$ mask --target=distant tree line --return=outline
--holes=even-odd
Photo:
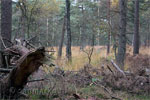
[[[30,42],[37,46],[44,46],[48,47],[59,46],[59,52],[58,56],[61,56],[61,51],[63,46],[66,46],[66,55],[68,59],[71,59],[71,46],[80,46],[80,49],[84,49],[85,46],[90,45],[102,45],[107,46],[107,54],[109,54],[111,45],[115,48],[117,61],[121,67],[123,63],[125,57],[126,49],[126,45],[133,45],[134,49],[133,53],[138,55],[140,46],[144,45],[145,46],[150,46],[150,4],[150,0],[59,0],[20,0],[16,2],[9,0],[1,0],[1,32],[1,48],[4,49],[4,43],[6,47],[10,46],[10,41],[14,41],[15,38],[28,39],[32,38]]]

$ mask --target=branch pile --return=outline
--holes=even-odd
[[[149,67],[149,63],[148,62],[147,67],[145,67],[140,64],[141,66],[140,65],[141,70],[139,70],[138,66],[136,66],[134,65],[134,70],[132,71],[125,72],[119,68],[120,67],[116,65],[114,61],[111,61],[112,65],[113,66],[109,66],[107,65],[108,70],[106,72],[106,68],[104,71],[103,69],[103,83],[107,86],[109,86],[113,88],[113,89],[124,90],[131,93],[135,93],[137,94],[142,93],[146,94],[145,93],[149,94],[150,92],[150,74],[146,71],[150,70],[147,68]],[[137,57],[137,58],[134,63],[134,64],[138,61],[139,57]],[[142,61],[147,61],[147,59],[146,57],[145,60]],[[142,63],[144,62],[140,62],[138,63]],[[134,57],[133,59],[135,59]],[[133,67],[132,65],[131,67]],[[109,73],[108,71],[109,69]]]
[[[47,59],[49,56],[46,52],[44,47],[42,47],[34,49],[29,49],[24,46],[20,45],[15,45],[13,46],[5,49],[3,54],[6,53],[9,55],[5,55],[7,59],[6,62],[8,66],[6,67],[9,68],[9,69],[1,68],[1,72],[4,72],[9,73],[6,76],[1,78],[0,83],[0,98],[9,99],[16,99],[20,93],[20,92],[24,87],[27,83],[28,77],[34,72],[38,70],[41,65],[43,65],[44,62],[52,59]],[[10,69],[10,65],[12,68]]]

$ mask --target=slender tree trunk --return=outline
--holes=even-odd
[[[46,19],[47,31],[46,29],[47,33],[46,31],[47,35],[47,46],[49,46],[49,18]]]
[[[62,55],[62,51],[64,39],[64,36],[66,28],[66,16],[64,16],[64,20],[62,30],[61,40],[60,41],[58,53],[58,57],[59,59]]]
[[[133,54],[139,54],[139,37],[140,39],[139,34],[139,0],[135,0],[135,7],[134,20],[134,36],[133,40],[134,38],[133,42],[134,40],[133,45]]]
[[[67,19],[66,23],[67,21],[66,25],[67,33],[67,38],[66,51],[66,56],[69,62],[70,60],[71,62],[72,57],[70,56],[72,55],[71,50],[71,33],[70,20],[70,0],[66,0],[66,21]]]
[[[1,0],[1,41],[0,39],[1,43],[3,40],[3,44],[2,42],[1,46],[2,51],[3,49],[10,46],[10,42],[8,41],[11,41],[11,37],[12,27],[12,0]],[[0,57],[2,58],[0,60],[1,66],[5,66],[5,62],[3,58],[5,57],[2,56],[2,52]]]
[[[81,27],[81,32],[80,36],[81,34],[80,43],[80,49],[83,50],[85,46],[85,37],[84,39],[85,35],[84,32],[85,34],[85,27],[84,18],[85,20],[84,12],[84,8],[83,3],[81,7],[82,15],[82,19],[81,17],[82,21],[81,24],[82,22]],[[82,4],[83,2],[83,0],[82,0]]]
[[[148,23],[148,30],[147,41],[147,45],[149,48],[150,44],[150,20]]]
[[[110,52],[110,39],[111,33],[110,20],[110,0],[108,0],[107,4],[108,2],[107,6],[108,4],[107,13],[107,18],[109,27],[108,30],[108,36],[107,49],[107,54],[111,53]]]
[[[25,3],[26,5],[26,0],[23,0],[23,2],[20,2],[18,3],[20,8],[21,13],[20,20],[20,28],[19,32],[20,36],[24,39],[26,38],[27,26],[26,28],[27,24],[27,16],[26,7]]]
[[[119,42],[118,46],[117,61],[118,65],[122,68],[120,69],[124,69],[124,62],[126,51],[126,21],[127,7],[127,0],[119,0],[120,14],[120,23],[119,28],[120,26]]]
[[[92,34],[92,41],[91,46],[94,47],[95,43],[95,34]]]
[[[24,16],[22,16],[24,15],[20,16],[19,20],[18,31],[18,35],[20,35],[15,37],[22,37],[20,38],[25,39],[25,21],[26,23]]]

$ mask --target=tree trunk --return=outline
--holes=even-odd
[[[84,12],[84,8],[83,3],[81,7],[82,14],[82,18],[80,19],[82,19],[80,27],[80,49],[83,50],[85,46],[85,37],[84,39],[85,35],[84,32],[85,34],[85,26],[84,19],[85,21]],[[82,4],[83,2],[83,0],[82,0]]]
[[[107,13],[108,26],[109,26],[108,30],[108,34],[107,47],[107,54],[111,53],[110,52],[110,42],[111,32],[111,28],[110,23],[111,25],[110,20],[110,0],[108,0],[107,4],[108,2],[107,6],[108,4]]]
[[[3,50],[5,48],[10,46],[10,42],[8,41],[11,41],[11,37],[12,27],[12,0],[1,0],[1,40],[0,41],[4,43],[1,44],[1,49]],[[2,52],[1,54],[1,59],[0,63],[1,61],[1,66],[5,66],[4,62],[5,64],[5,62],[3,58],[4,58]]]
[[[135,7],[134,20],[134,37],[133,40],[134,38],[133,42],[134,40],[133,45],[133,54],[139,54],[139,0],[135,0]]]
[[[58,57],[59,59],[62,55],[62,51],[64,39],[64,36],[66,28],[66,16],[64,16],[64,20],[62,30],[61,40],[60,41],[58,53]]]
[[[66,56],[69,62],[70,60],[71,62],[72,57],[70,56],[72,55],[71,52],[71,33],[70,20],[70,0],[66,0],[66,17],[67,23],[66,24],[67,34],[67,38],[66,51]]]
[[[47,33],[46,31],[47,35],[46,33],[47,37],[47,43],[46,44],[48,48],[49,44],[49,18],[47,18],[46,21],[47,29]]]
[[[10,42],[8,41],[11,41],[11,37],[12,27],[12,0],[1,0],[1,33],[3,40],[4,38],[4,42],[7,48],[8,47],[10,46]]]
[[[150,44],[150,33],[149,35],[150,31],[150,20],[148,23],[148,31],[147,35],[148,33],[147,38],[147,45],[149,48]]]
[[[95,34],[93,32],[92,36],[92,40],[91,45],[93,48],[95,44]]]
[[[126,51],[126,21],[127,7],[127,0],[119,0],[120,14],[120,23],[119,21],[120,25],[119,27],[120,27],[119,42],[118,46],[117,61],[118,65],[120,66],[123,71],[124,67],[124,62]]]

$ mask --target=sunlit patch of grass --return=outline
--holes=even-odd
[[[67,63],[66,56],[66,47],[63,47],[62,53],[62,57],[58,59],[57,60],[57,56],[58,48],[56,47],[52,48],[55,50],[53,51],[56,51],[54,55],[56,59],[55,62],[57,66],[63,68],[65,70],[71,70],[76,71],[82,68],[83,68],[84,65],[88,63],[88,58],[86,53],[81,50],[79,46],[73,46],[72,49],[72,61],[71,63]],[[94,49],[91,59],[91,64],[95,67],[99,67],[100,65],[101,64],[105,62],[103,62],[104,60],[102,59],[107,59],[109,62],[111,59],[115,59],[114,51],[112,47],[111,48],[110,54],[108,56],[107,54],[107,50],[106,46],[95,46]],[[146,47],[141,47],[140,49],[140,53],[142,54],[146,54],[150,55],[150,48]],[[132,46],[127,46],[127,53],[131,55],[133,55],[133,50]],[[129,68],[128,64],[125,64],[125,70]],[[85,50],[88,50],[92,47],[87,46],[86,48],[85,46]]]
[[[150,55],[150,47],[141,46],[139,52],[140,54],[145,55]],[[133,47],[131,46],[127,46],[127,53],[131,55],[133,55]]]
[[[89,62],[88,57],[88,55],[84,52],[82,50],[81,51],[79,46],[76,46],[72,47],[72,61],[71,63],[67,63],[66,56],[66,49],[67,48],[63,47],[62,56],[61,58],[55,60],[56,65],[57,65],[65,70],[76,71],[82,69],[80,68],[84,68],[82,67]],[[94,50],[91,57],[91,64],[95,67],[99,67],[100,63],[104,60],[102,59],[109,59],[107,60],[113,59],[115,58],[114,53],[114,52],[111,48],[111,51],[109,55],[107,55],[107,48],[104,46],[96,46],[95,45]],[[54,55],[56,59],[57,57],[58,48],[56,47],[54,47],[54,49],[56,52]],[[91,47],[90,46],[86,46],[88,47],[85,47],[85,51],[89,51]]]
[[[56,64],[65,70],[72,70],[76,71],[82,68],[83,68],[84,65],[89,62],[88,57],[88,55],[86,53],[81,50],[80,51],[80,47],[72,47],[72,61],[71,63],[67,63],[66,61],[65,54],[65,46],[63,49],[63,54],[61,59],[56,60]],[[106,47],[102,46],[95,46],[94,49],[93,53],[91,57],[91,64],[96,67],[97,66],[99,65],[101,58],[103,58],[110,57],[111,55],[108,56],[106,53]],[[90,47],[86,47],[85,50],[90,50]],[[57,48],[55,48],[55,49],[57,53]],[[55,57],[57,57],[57,54],[55,54]]]

